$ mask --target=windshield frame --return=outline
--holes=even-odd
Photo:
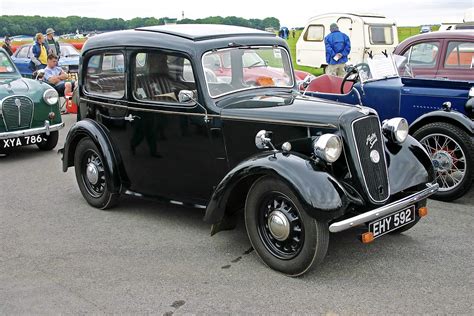
[[[296,80],[292,63],[291,57],[288,51],[285,46],[279,45],[244,45],[242,46],[232,47],[228,47],[216,49],[211,49],[207,50],[202,54],[201,58],[200,67],[204,74],[204,81],[205,87],[210,98],[215,99],[228,95],[243,91],[255,90],[264,89],[291,89],[295,88]],[[229,50],[242,49],[246,50],[259,49],[263,48],[270,49],[279,49],[285,53],[286,55],[290,72],[291,85],[285,86],[255,86],[238,89],[216,95],[215,96],[211,94],[205,73],[204,64],[204,59],[209,53],[226,51]]]

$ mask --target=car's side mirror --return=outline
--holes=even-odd
[[[178,101],[181,103],[191,103],[195,99],[194,92],[190,90],[180,90],[178,96]]]

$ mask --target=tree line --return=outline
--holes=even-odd
[[[58,35],[70,33],[75,33],[77,29],[80,33],[96,31],[108,31],[128,29],[132,29],[137,27],[157,25],[164,25],[165,21],[174,20],[166,17],[162,18],[147,17],[143,18],[137,17],[129,20],[125,20],[120,18],[106,19],[73,16],[63,17],[24,16],[14,15],[16,16],[2,15],[0,18],[0,36],[11,35],[33,35],[37,33],[44,33],[46,29],[50,27],[54,28]],[[269,27],[279,30],[280,24],[278,19],[274,17],[270,17],[263,19],[246,19],[234,16],[223,17],[219,16],[215,16],[195,20],[191,19],[183,19],[176,22],[179,24],[187,24],[191,23],[204,24],[221,24],[250,27],[262,30]]]

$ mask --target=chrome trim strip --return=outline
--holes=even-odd
[[[337,128],[337,126],[332,124],[326,124],[307,122],[296,121],[274,120],[256,118],[250,117],[228,116],[216,114],[208,114],[207,117],[214,118],[218,118],[231,120],[250,121],[269,123],[282,124],[295,125],[297,126],[331,128]],[[162,110],[156,109],[138,108],[134,108],[126,105],[120,104],[110,103],[93,100],[81,97],[81,101],[93,103],[109,107],[116,107],[129,110],[131,109],[133,110],[147,112],[167,114],[191,116],[206,117],[205,113],[180,112],[176,111]],[[128,102],[126,103],[137,104],[139,103],[135,103]]]
[[[45,126],[42,127],[16,131],[3,133],[0,133],[0,140],[18,137],[35,135],[40,134],[46,134],[49,132],[55,131],[59,130],[63,128],[65,124],[63,123],[53,125],[49,125],[49,121],[45,121]]]
[[[337,128],[337,126],[332,124],[312,123],[313,122],[291,121],[281,120],[267,119],[263,119],[251,117],[246,117],[230,116],[222,115],[221,118],[224,119],[243,121],[251,121],[267,123],[284,124],[309,127],[307,126],[316,127],[333,128]]]
[[[338,222],[332,223],[329,227],[329,231],[334,233],[343,231],[364,223],[370,222],[385,216],[402,209],[419,201],[428,197],[438,191],[440,185],[436,183],[432,184],[427,182],[426,186],[427,188],[421,191],[415,193],[400,200],[391,203],[381,207],[356,216]]]
[[[359,149],[358,149],[356,137],[354,130],[354,124],[359,121],[365,119],[371,118],[373,116],[366,116],[359,118],[355,120],[351,123],[352,137],[354,141],[357,155],[357,159],[362,175],[368,196],[372,202],[377,203],[382,203],[387,201],[390,197],[391,190],[390,189],[390,181],[387,164],[386,160],[385,147],[383,143],[383,135],[379,118],[377,114],[377,118],[379,122],[379,126],[380,136],[381,137],[380,141],[382,144],[382,148],[383,152],[379,154],[383,157],[383,160],[385,165],[387,180],[388,187],[388,191],[387,198],[379,201],[374,199],[370,193],[365,176],[360,157]]]

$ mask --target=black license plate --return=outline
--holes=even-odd
[[[40,143],[47,140],[42,137],[42,135],[32,135],[30,136],[24,136],[13,138],[6,139],[2,139],[0,142],[0,149],[5,149],[18,147],[35,144]]]
[[[372,232],[375,238],[379,237],[383,235],[415,221],[415,206],[411,206],[409,207],[391,214],[375,221],[369,223],[369,232]]]

